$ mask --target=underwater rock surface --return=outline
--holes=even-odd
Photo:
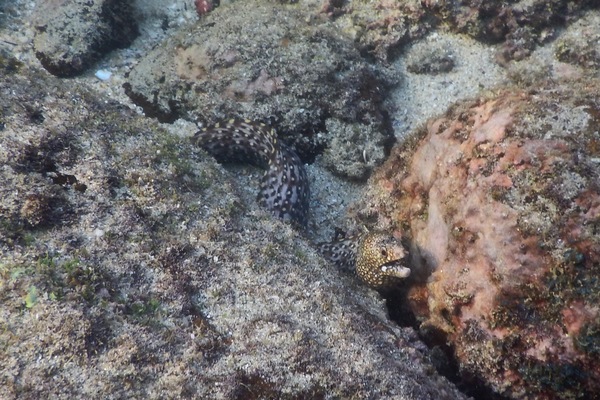
[[[563,62],[587,68],[591,71],[600,69],[600,11],[592,11],[587,13],[584,17],[572,24],[570,29],[560,38],[556,47],[555,54],[556,58]]]
[[[133,17],[132,8],[128,1],[118,0],[63,0],[38,4],[34,49],[37,57],[43,66],[51,73],[57,76],[64,77],[74,76],[81,73],[104,54],[112,49],[126,47],[134,40],[138,33],[137,24]]]
[[[577,19],[586,8],[598,7],[598,3],[593,0],[578,1],[574,0],[554,0],[496,1],[492,0],[474,1],[445,0],[424,2],[431,10],[434,15],[455,31],[467,34],[479,40],[489,43],[503,43],[498,52],[498,62],[505,63],[511,60],[520,60],[528,57],[536,47],[546,42],[555,35],[560,28]]]
[[[0,64],[0,344],[0,399],[47,398],[208,398],[235,399],[268,398],[332,398],[465,399],[453,385],[438,375],[429,360],[428,351],[411,328],[401,329],[387,318],[381,299],[322,259],[302,236],[264,211],[255,202],[244,204],[231,174],[191,143],[190,136],[171,134],[154,121],[71,80],[65,81],[16,62]]]
[[[197,22],[192,0],[143,0],[131,2],[142,35],[129,46],[104,53],[97,63],[114,73],[109,81],[99,81],[89,72],[68,80],[54,79],[42,71],[33,51],[54,48],[59,69],[67,71],[97,52],[88,46],[105,27],[98,5],[125,4],[117,1],[16,0],[0,2],[0,375],[0,398],[85,398],[107,395],[122,398],[325,398],[368,397],[410,399],[465,398],[432,367],[455,379],[455,366],[440,354],[440,342],[452,339],[463,377],[460,387],[467,391],[485,385],[509,398],[564,398],[594,395],[598,355],[597,266],[597,207],[593,196],[583,194],[597,172],[597,82],[592,80],[568,86],[540,85],[541,79],[589,78],[598,72],[598,11],[581,11],[598,5],[596,1],[478,1],[364,0],[248,1],[224,2]],[[255,202],[253,170],[223,167],[189,143],[197,122],[207,123],[239,115],[268,123],[307,160],[323,152],[310,167],[312,187],[328,196],[314,196],[312,230],[329,240],[329,229],[347,224],[411,232],[420,248],[413,246],[415,264],[421,268],[408,302],[423,323],[420,335],[435,347],[429,351],[410,328],[401,328],[388,320],[380,298],[325,262],[300,235],[267,215]],[[359,181],[384,159],[391,138],[388,118],[401,139],[428,116],[441,114],[450,103],[504,82],[488,55],[495,52],[511,81],[543,90],[500,89],[476,102],[459,103],[420,134],[432,140],[411,162],[417,141],[396,152],[361,211],[363,220],[329,218],[361,193],[360,185],[345,186],[322,167]],[[165,122],[182,116],[170,126],[148,120],[121,90],[125,79],[148,115],[166,109]],[[482,143],[471,134],[500,125],[506,137],[498,139],[481,133]],[[497,259],[523,261],[524,266],[494,264]],[[92,10],[93,24],[73,15]],[[449,151],[465,143],[465,159]],[[401,185],[413,167],[410,191]],[[66,42],[81,53],[61,53]],[[430,185],[446,197],[429,198]],[[543,263],[551,272],[528,273]],[[516,125],[521,142],[511,141]],[[464,32],[481,41],[465,40]],[[70,64],[59,64],[65,54]]]
[[[125,88],[131,99],[143,108],[146,114],[169,123],[180,117],[210,125],[225,119],[240,117],[271,124],[277,129],[278,133],[304,160],[313,158],[337,138],[345,139],[336,143],[332,172],[355,179],[366,177],[372,168],[381,163],[394,140],[383,99],[393,79],[387,76],[384,68],[367,63],[356,49],[352,41],[340,34],[332,24],[312,16],[299,6],[275,4],[271,2],[250,0],[220,6],[191,27],[187,26],[143,57],[130,73]],[[366,162],[361,151],[357,153],[354,149],[363,145],[371,150]],[[356,131],[367,131],[369,135],[352,135]]]
[[[439,19],[432,15],[432,8],[425,2],[418,0],[391,1],[387,0],[374,1],[364,0],[357,0],[350,2],[335,0],[323,0],[320,13],[329,18],[346,35],[353,40],[359,50],[365,57],[372,58],[385,62],[391,61],[403,46],[422,37],[439,23]]]
[[[331,19],[343,32],[354,40],[362,54],[383,61],[390,61],[400,54],[404,46],[409,44],[442,26],[454,32],[463,33],[485,43],[501,43],[498,53],[498,61],[502,63],[527,58],[536,47],[548,42],[561,28],[578,18],[585,9],[599,7],[595,0],[578,1],[574,0],[533,0],[511,1],[484,0],[478,1],[442,0],[432,1],[410,0],[395,1],[385,0],[372,1],[368,0],[356,0],[351,3],[333,0],[323,0],[321,13]]]
[[[361,204],[363,217],[378,218],[383,225],[401,230],[412,238],[414,263],[421,276],[407,294],[410,307],[420,321],[422,336],[447,340],[452,347],[463,379],[488,386],[495,392],[514,399],[536,398],[541,399],[591,398],[600,391],[600,150],[600,80],[592,79],[560,84],[547,84],[535,89],[506,89],[478,100],[459,103],[442,116],[431,120],[413,143],[398,147],[373,178],[370,194]]]

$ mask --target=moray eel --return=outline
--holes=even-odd
[[[194,137],[194,142],[216,158],[220,162],[236,161],[250,163],[267,170],[261,181],[258,203],[280,219],[305,227],[307,222],[309,198],[309,187],[304,165],[294,151],[278,140],[275,131],[264,124],[245,120],[232,119],[198,131]],[[355,270],[357,274],[365,283],[374,288],[383,288],[395,278],[406,278],[410,273],[410,269],[403,267],[400,263],[407,253],[394,237],[381,233],[370,233],[318,245],[319,249],[328,260],[339,266]]]
[[[307,176],[303,164],[295,152],[278,140],[275,131],[264,124],[245,120],[233,119],[201,130],[194,137],[194,142],[212,155],[220,162],[239,161],[253,164],[267,170],[261,181],[258,203],[280,219],[305,227],[307,221],[309,198],[309,188]]]
[[[407,254],[406,250],[398,240],[384,232],[370,232],[364,234],[319,244],[320,251],[326,259],[343,269],[355,270],[360,279],[372,288],[379,289],[391,286],[400,279],[407,278],[412,271],[402,264]]]

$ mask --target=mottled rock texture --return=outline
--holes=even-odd
[[[600,82],[596,79],[559,85],[547,84],[531,90],[507,89],[480,99],[455,105],[444,116],[431,120],[413,142],[398,148],[375,176],[370,194],[358,207],[363,218],[378,219],[381,226],[402,231],[411,238],[415,271],[422,271],[408,295],[411,308],[421,322],[421,332],[427,338],[441,338],[451,344],[463,378],[468,382],[482,383],[501,395],[516,399],[561,399],[594,398],[600,393],[600,288]]]
[[[586,68],[600,70],[600,12],[596,11],[592,11],[572,25],[568,31],[558,41],[555,46],[555,54],[557,59],[563,62]]]
[[[322,260],[300,235],[259,208],[255,203],[243,203],[231,175],[191,143],[190,138],[169,134],[155,122],[78,85],[14,63],[6,63],[0,73],[0,323],[0,399],[76,398],[213,399],[382,398],[407,399],[464,399],[452,384],[438,376],[428,360],[428,352],[411,329],[401,329],[387,320],[381,299]]]
[[[372,1],[368,0],[357,0],[350,2],[335,0],[324,0],[320,12],[333,20],[343,33],[353,39],[363,56],[386,62],[401,50],[402,46],[422,37],[439,23],[439,19],[432,13],[430,8],[426,3],[419,0],[405,0],[401,1],[391,0]]]
[[[503,63],[514,59],[519,60],[529,56],[538,45],[550,39],[561,27],[577,18],[583,10],[589,7],[597,7],[598,3],[594,0],[549,0],[495,1],[491,0],[475,1],[449,0],[427,1],[422,3],[431,10],[433,14],[446,24],[450,29],[467,34],[479,40],[490,43],[504,43],[498,54],[498,60]]]
[[[332,142],[337,136],[345,139],[336,142],[336,154],[341,153],[333,172],[353,178],[366,177],[373,166],[381,163],[393,140],[383,97],[390,86],[383,69],[369,64],[361,58],[352,41],[342,35],[327,21],[316,19],[297,5],[282,5],[267,1],[250,0],[223,5],[205,16],[193,26],[187,26],[145,56],[131,72],[125,87],[132,100],[143,107],[147,115],[169,122],[179,117],[208,124],[234,117],[242,117],[272,124],[287,143],[291,145],[304,160],[309,160],[326,147],[332,147]],[[366,163],[361,150],[356,154],[355,147],[374,147]],[[367,131],[369,135],[348,135],[353,131]]]
[[[65,0],[57,1],[40,2],[35,16],[36,20],[36,33],[34,41],[35,54],[43,66],[51,73],[57,76],[66,77],[80,74],[107,52],[115,48],[125,47],[129,45],[138,34],[137,23],[133,17],[131,4],[127,1],[121,0]]]
[[[447,29],[454,32],[464,33],[486,43],[503,43],[498,53],[498,60],[502,63],[527,57],[536,47],[552,38],[560,28],[576,19],[584,9],[598,6],[598,2],[594,0],[579,1],[547,0],[498,1],[494,0],[471,1],[457,0],[401,0],[380,0],[376,1],[358,0],[347,2],[336,0],[324,0],[320,12],[333,20],[345,34],[354,39],[362,54],[383,61],[388,61],[401,53],[403,46],[409,44],[435,29]]]
[[[303,160],[312,161],[315,155],[322,154],[325,166],[337,175],[363,181],[382,162],[393,141],[389,115],[391,105],[384,99],[400,77],[392,75],[383,65],[400,53],[404,45],[422,37],[436,27],[468,34],[484,42],[505,42],[500,58],[502,62],[526,57],[539,44],[551,37],[555,28],[569,22],[591,3],[577,2],[568,5],[540,2],[425,2],[413,0],[401,1],[325,1],[319,8],[314,1],[278,4],[265,0],[251,0],[225,4],[202,16],[195,25],[182,27],[179,33],[167,39],[146,55],[132,70],[125,85],[127,95],[149,115],[167,122],[182,118],[207,124],[234,117],[248,118],[273,125],[284,140],[295,149]],[[457,61],[441,49],[432,49],[428,57],[411,63],[411,71],[428,74],[449,72]]]

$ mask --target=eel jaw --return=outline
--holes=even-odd
[[[410,268],[405,267],[401,265],[401,260],[394,260],[381,265],[380,268],[381,274],[385,276],[399,278],[406,278],[410,276],[411,272]]]

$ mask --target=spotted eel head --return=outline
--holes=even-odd
[[[407,252],[400,242],[393,237],[384,233],[376,232],[365,234],[358,243],[356,258],[356,270],[357,274],[365,283],[374,288],[381,288],[388,285],[396,279],[400,279],[407,278],[412,271],[404,265],[403,262]]]

